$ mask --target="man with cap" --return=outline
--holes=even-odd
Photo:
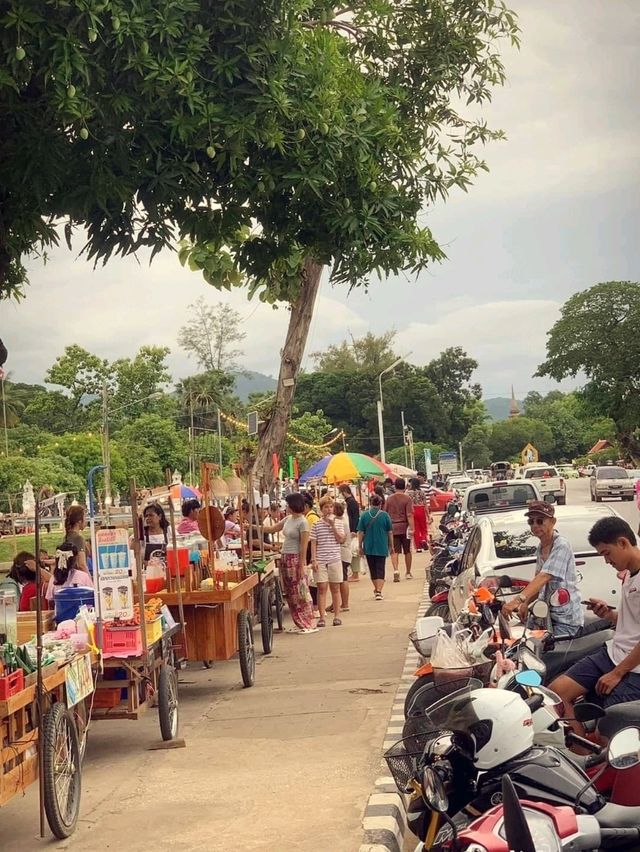
[[[543,501],[531,501],[525,514],[533,536],[539,540],[536,555],[536,565],[535,576],[516,598],[502,606],[502,611],[507,616],[511,616],[517,608],[522,621],[526,622],[528,615],[528,606],[538,598],[547,602],[553,635],[558,637],[565,636],[573,636],[580,632],[583,625],[583,616],[574,555],[569,541],[555,530],[556,521],[554,505]]]

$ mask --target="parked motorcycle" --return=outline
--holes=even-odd
[[[451,823],[459,830],[500,801],[501,776],[509,774],[514,783],[519,796],[555,805],[575,807],[581,813],[595,815],[601,828],[636,826],[640,818],[640,808],[609,804],[599,792],[593,789],[591,780],[572,758],[555,748],[539,747],[534,744],[534,724],[532,715],[544,705],[543,695],[535,694],[525,700],[515,693],[496,689],[465,689],[454,692],[424,711],[423,752],[409,750],[416,745],[417,731],[410,744],[400,742],[386,753],[387,763],[397,783],[407,789],[416,789],[416,776],[428,768],[437,774],[449,796],[447,819],[449,830],[435,836],[442,823],[441,815],[414,798],[409,809],[409,824],[413,831],[418,828],[428,850],[450,838]],[[635,804],[640,804],[640,787],[635,785]],[[595,756],[582,762],[588,766],[591,759],[597,763],[600,759]],[[593,744],[579,738],[580,743],[598,749]]]

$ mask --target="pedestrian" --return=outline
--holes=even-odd
[[[614,638],[599,649],[576,663],[565,673],[551,683],[550,688],[563,699],[566,717],[573,717],[573,703],[581,696],[594,691],[602,697],[605,708],[623,702],[640,700],[640,551],[635,534],[628,523],[619,516],[605,516],[595,523],[588,536],[589,543],[617,573],[621,581],[621,595],[616,598],[618,609],[612,608],[602,600],[590,598],[588,604],[598,617],[607,619],[615,629]],[[574,722],[573,727],[583,733]]]
[[[387,496],[384,486],[379,483],[374,486],[374,493],[381,497],[381,506],[384,510]]]
[[[360,554],[366,558],[374,590],[374,598],[379,601],[383,599],[382,593],[385,581],[386,558],[393,549],[393,528],[391,518],[381,507],[381,496],[374,492],[370,499],[370,507],[360,515],[358,527],[358,538]]]
[[[431,483],[427,478],[425,472],[417,471],[417,477],[419,481],[421,490],[423,491],[427,500],[427,506],[430,506],[430,502],[433,492],[433,487]]]
[[[346,508],[345,504],[337,501],[334,505],[334,512],[336,529],[343,533],[344,539],[340,546],[343,575],[340,590],[342,612],[348,612],[350,592],[349,585],[349,573],[352,563],[352,538],[349,525],[349,521],[346,515]],[[326,611],[332,611],[331,605]],[[356,539],[357,537],[357,527],[356,529]]]
[[[385,496],[389,496],[395,492],[395,485],[394,480],[387,476],[384,481],[384,490]]]
[[[417,552],[421,552],[428,548],[428,532],[429,514],[427,500],[424,492],[421,488],[417,477],[410,480],[410,488],[406,493],[411,498],[413,510],[414,543]]]
[[[549,605],[549,613],[552,634],[556,637],[572,637],[579,633],[583,625],[583,616],[580,593],[578,586],[576,563],[570,542],[555,530],[556,521],[554,505],[543,501],[530,501],[525,514],[533,536],[539,540],[536,553],[536,567],[534,577],[517,597],[502,606],[502,613],[509,618],[517,608],[522,623],[528,622],[528,605],[539,597]],[[556,591],[562,599],[559,603],[552,603]]]
[[[399,554],[404,553],[405,569],[405,579],[412,579],[411,569],[412,565],[411,540],[413,533],[413,506],[411,498],[405,492],[405,480],[398,477],[395,481],[395,493],[388,497],[385,503],[385,510],[390,516],[393,526],[393,550],[391,556],[394,572],[394,582],[400,582],[399,563]]]
[[[65,542],[75,546],[77,550],[77,563],[79,568],[84,571],[88,571],[87,555],[89,550],[87,542],[81,532],[85,527],[85,510],[83,506],[76,505],[68,507],[65,517]]]
[[[180,535],[190,535],[199,531],[198,518],[200,507],[200,503],[195,497],[184,501],[181,508],[183,518],[176,528],[176,533]]]
[[[285,496],[288,514],[286,518],[270,528],[273,533],[282,531],[284,537],[280,570],[280,579],[290,612],[298,633],[305,634],[318,632],[313,622],[313,609],[307,574],[307,550],[309,543],[309,525],[305,517],[306,505],[302,494],[295,492]]]
[[[333,512],[333,501],[327,493],[320,501],[321,518],[311,527],[310,538],[313,570],[318,592],[318,607],[320,616],[316,627],[321,628],[325,626],[327,591],[331,591],[333,617],[333,626],[339,626],[343,623],[340,618],[341,600],[341,586],[343,575],[341,556],[341,545],[345,538],[342,526],[338,527]]]
[[[229,544],[230,541],[241,537],[242,533],[238,518],[238,510],[232,506],[228,506],[224,512],[225,525],[224,538],[225,544]]]
[[[314,506],[314,502],[313,495],[309,492],[303,492],[302,494],[305,504],[305,517],[309,525],[310,531],[320,518],[320,517]],[[315,577],[312,571],[309,579],[309,583],[313,606],[313,614],[315,618],[320,618],[318,607],[318,595]],[[312,561],[311,556],[311,546],[309,541],[307,553],[306,564],[310,566]]]
[[[151,503],[144,508],[143,515],[143,522],[144,526],[143,530],[145,545],[143,557],[145,563],[149,561],[153,553],[160,551],[165,559],[167,548],[169,523],[162,507],[157,503]],[[78,566],[81,567],[81,563],[78,559]]]
[[[357,538],[357,531],[360,512],[360,508],[358,502],[354,496],[351,487],[347,484],[343,484],[339,486],[339,492],[344,497],[348,520],[349,533],[348,540],[343,547],[343,559],[346,554],[346,544],[352,545],[353,541]],[[359,557],[354,558],[353,553],[349,560],[351,564],[352,576],[351,580],[354,582],[359,582],[360,564]]]
[[[56,551],[56,566],[48,584],[45,597],[47,601],[52,602],[55,596],[62,588],[73,587],[82,587],[93,588],[93,581],[89,574],[79,567],[78,551],[75,545],[65,541]]]

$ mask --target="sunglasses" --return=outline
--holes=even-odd
[[[542,525],[546,519],[547,518],[541,517],[530,517],[527,521],[528,525],[532,526],[532,525],[536,524],[537,525]]]

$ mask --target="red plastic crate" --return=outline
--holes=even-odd
[[[139,656],[142,652],[142,639],[140,627],[127,627],[107,626],[105,625],[103,629],[103,652],[104,656],[114,656],[118,657]]]
[[[24,673],[22,669],[18,669],[18,670],[10,674],[0,678],[0,700],[6,700],[24,689]]]

